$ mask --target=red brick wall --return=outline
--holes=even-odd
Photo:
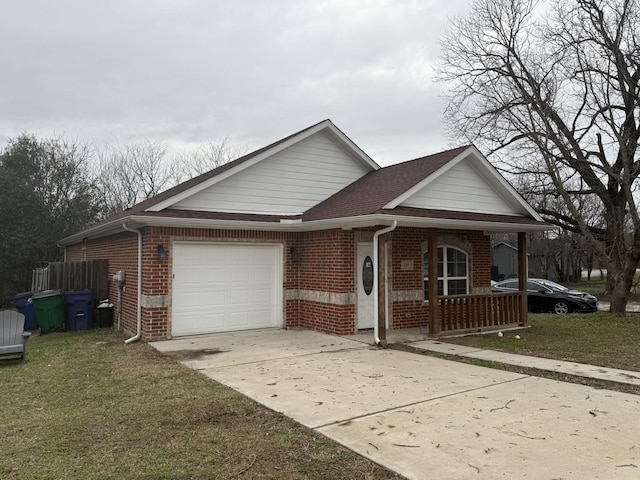
[[[492,260],[491,241],[490,236],[485,235],[481,232],[474,231],[469,233],[469,236],[473,245],[472,256],[473,257],[472,268],[473,288],[490,288],[491,284],[491,268]]]
[[[173,241],[186,241],[280,243],[284,248],[283,288],[285,293],[283,318],[286,327],[299,326],[339,334],[350,334],[356,331],[356,285],[357,277],[355,268],[356,232],[338,229],[299,233],[196,229],[161,227],[146,227],[143,232],[143,250],[142,295],[155,301],[167,300],[164,305],[142,308],[142,338],[147,341],[170,337],[171,256]],[[110,278],[120,269],[126,272],[127,280],[122,303],[122,326],[129,333],[136,332],[137,268],[137,236],[133,233],[123,233],[86,242],[86,259],[108,259]],[[416,228],[399,228],[391,234],[392,295],[422,292],[422,256],[430,231]],[[437,231],[440,244],[459,246],[469,254],[472,288],[489,287],[491,255],[489,238],[480,232],[443,231]],[[391,315],[393,329],[428,325],[428,309],[421,297],[392,302]],[[66,248],[67,261],[81,260],[81,243]],[[413,260],[413,270],[401,270],[401,260]],[[158,244],[163,245],[168,257],[164,260],[158,260]],[[110,298],[115,305],[117,299],[117,288],[113,283],[110,287]],[[297,252],[298,260],[292,258],[293,247]]]
[[[459,248],[468,254],[471,294],[479,289],[490,287],[491,261],[490,237],[478,231],[431,230],[412,228],[400,228],[392,233],[392,295],[402,296],[403,292],[423,292],[422,256],[425,251],[429,236],[433,231],[438,237],[438,246],[447,245]],[[401,328],[424,327],[428,326],[428,306],[421,297],[416,299],[396,301],[391,305],[391,324],[393,328]],[[401,265],[402,260],[413,260],[413,270],[402,270]]]
[[[137,327],[137,237],[135,233],[126,232],[94,240],[90,240],[85,243],[86,251],[86,260],[108,259],[109,277],[109,299],[115,306],[114,322],[117,322],[117,309],[118,289],[116,284],[110,280],[117,271],[122,270],[126,271],[126,281],[121,300],[121,326],[127,332],[135,334]],[[66,247],[66,261],[81,261],[82,243]]]
[[[356,298],[353,294],[355,287],[354,269],[355,263],[355,232],[339,229],[312,232],[307,232],[300,234],[298,270],[298,290],[307,291],[344,294],[343,299],[350,294],[352,301]],[[307,300],[298,300],[298,319],[296,325],[337,334],[350,334],[355,332],[355,308],[353,304],[334,304],[323,302]]]
[[[285,232],[251,231],[211,229],[200,229],[161,227],[149,227],[144,231],[143,264],[143,294],[153,296],[167,296],[167,302],[170,298],[170,285],[172,246],[173,241],[239,242],[254,243],[277,243],[283,245],[285,261],[283,272],[284,289],[293,288],[297,282],[297,266],[295,262],[291,262],[291,247],[297,246],[297,234]],[[150,340],[166,338],[170,336],[171,307],[142,308],[143,325],[143,339]],[[290,305],[290,302],[284,302],[284,308],[283,317],[285,326],[289,326],[291,315],[295,313],[295,305]],[[162,261],[158,260],[158,244],[163,245],[168,257]],[[288,312],[291,306],[294,312]]]
[[[294,288],[297,283],[297,264],[290,261],[291,254],[290,247],[296,244],[297,234],[282,232],[259,232],[224,230],[193,229],[162,227],[148,227],[143,230],[143,254],[142,295],[158,298],[165,295],[168,303],[170,296],[170,278],[172,242],[176,240],[223,242],[235,241],[244,242],[267,243],[271,242],[283,244],[285,253],[284,288]],[[110,279],[118,270],[126,271],[126,282],[123,294],[121,324],[123,329],[130,334],[137,332],[137,234],[128,232],[85,242],[87,260],[98,259],[108,259]],[[142,327],[142,338],[147,341],[167,338],[170,334],[170,309],[168,305],[157,307],[141,307]],[[82,244],[75,244],[66,248],[66,261],[76,261],[81,259]],[[110,289],[110,300],[117,306],[117,287],[111,282]],[[161,262],[158,258],[158,244],[163,245],[167,253],[167,258]],[[289,315],[287,309],[290,305],[286,302],[284,315],[285,325],[289,324]],[[297,314],[295,309],[290,313]]]
[[[355,333],[356,329],[355,324],[355,305],[336,305],[320,302],[300,301],[300,326],[310,329],[340,335],[346,335]]]
[[[352,292],[354,287],[353,271],[355,260],[355,244],[353,231],[335,229],[322,231],[301,233],[300,244],[299,288],[304,289],[328,292]]]

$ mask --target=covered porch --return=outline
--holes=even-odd
[[[527,325],[527,301],[526,286],[528,274],[527,269],[527,245],[525,232],[518,232],[518,275],[519,291],[511,293],[493,293],[470,295],[459,295],[443,296],[438,294],[438,285],[434,282],[430,282],[428,291],[429,305],[429,336],[434,337],[456,333],[477,332],[488,330],[495,328],[514,327],[518,326],[523,327]],[[429,253],[429,272],[430,278],[436,278],[438,274],[437,269],[437,238],[431,235]]]
[[[519,291],[507,293],[491,293],[491,274],[490,231],[485,230],[473,232],[457,230],[421,229],[422,235],[412,234],[414,241],[406,241],[401,228],[379,236],[378,255],[377,339],[377,343],[385,343],[387,331],[414,327],[405,317],[410,318],[410,311],[422,327],[426,327],[429,337],[434,338],[451,335],[523,327],[527,326],[527,299],[526,290],[527,268],[527,241],[526,228],[518,233],[518,267]],[[423,273],[420,277],[422,291],[410,290],[400,290],[404,284],[408,284],[408,267],[417,253],[421,254]],[[445,264],[449,263],[449,270],[453,268],[452,259],[443,254],[443,250],[454,249],[465,254],[463,281],[454,276],[447,277]],[[416,243],[421,244],[418,251],[414,251]],[[411,298],[415,299],[413,303],[407,302]]]

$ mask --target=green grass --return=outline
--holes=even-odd
[[[533,356],[584,363],[640,372],[640,356],[637,351],[640,340],[640,316],[619,317],[608,313],[599,312],[592,314],[574,314],[561,316],[550,314],[529,314],[530,328],[521,329],[505,332],[503,337],[498,337],[497,332],[459,337],[442,337],[442,342]],[[640,395],[640,385],[630,384],[596,379],[527,367],[518,366],[419,349],[407,344],[397,343],[390,345],[390,348],[465,363],[589,386],[597,388]]]
[[[27,362],[0,360],[0,422],[3,441],[0,466],[0,479],[200,479],[232,478],[273,479],[387,479],[399,477],[289,419],[258,404],[230,389],[161,355],[144,343],[123,345],[124,337],[108,330],[71,332],[32,336],[28,341]]]
[[[400,477],[337,445],[324,437],[161,355],[144,343],[123,345],[124,337],[108,330],[96,330],[88,332],[71,332],[32,336],[28,342],[27,362],[0,360],[0,430],[3,440],[0,468],[0,479],[211,479],[221,478],[284,479],[384,479]],[[619,317],[605,313],[582,315],[529,315],[531,328],[510,332],[500,339],[495,333],[443,339],[448,342],[496,350],[640,371],[640,316]],[[640,388],[467,359],[461,361],[640,394]]]
[[[591,314],[554,315],[550,314],[528,314],[530,328],[506,333],[500,339],[496,334],[474,335],[444,339],[445,342],[515,353],[584,363],[628,370],[640,371],[640,357],[638,349],[640,342],[640,317],[636,316],[619,317],[605,312],[599,312]],[[515,339],[516,334],[520,336],[520,340]]]
[[[589,281],[585,279],[578,282],[567,282],[561,283],[566,286],[572,289],[583,291],[594,295],[600,298],[606,290],[606,280],[601,279],[597,277]]]
[[[560,282],[564,285],[572,289],[583,291],[595,295],[599,300],[606,301],[610,301],[610,294],[606,293],[606,280],[599,277],[599,275],[594,275],[590,281],[583,279],[577,282]],[[640,302],[640,290],[636,287],[629,295],[628,302]],[[640,281],[637,275],[634,281],[634,285]]]

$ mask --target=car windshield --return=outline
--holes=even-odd
[[[568,288],[564,286],[548,280],[538,280],[538,282],[547,288],[553,291],[558,291],[558,292],[570,290]]]

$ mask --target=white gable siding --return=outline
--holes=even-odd
[[[463,160],[435,179],[402,203],[402,206],[430,209],[461,211],[480,213],[513,215],[522,214],[519,208],[506,200],[506,196],[501,196],[496,190],[496,186],[490,182],[476,171],[468,162]]]
[[[300,214],[327,198],[370,171],[334,143],[326,132],[319,132],[280,152],[175,204],[172,208],[188,210],[275,214]]]

